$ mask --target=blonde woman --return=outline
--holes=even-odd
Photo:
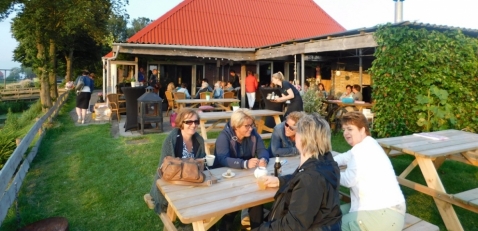
[[[254,168],[258,166],[263,167],[267,166],[269,158],[269,153],[266,149],[260,136],[257,132],[254,126],[254,117],[251,116],[248,109],[238,109],[232,113],[230,121],[225,126],[225,127],[216,140],[215,149],[216,162],[215,165],[219,167],[225,167],[239,169],[247,169]],[[251,226],[253,228],[257,227],[263,222],[263,206],[262,205],[249,208],[249,214]],[[225,214],[218,230],[232,230],[234,218],[238,212],[233,212],[235,213]]]
[[[277,72],[272,75],[272,83],[281,88],[281,92],[282,96],[274,99],[275,102],[285,102],[290,99],[290,103],[287,107],[287,110],[284,115],[285,116],[294,111],[303,111],[303,102],[299,92],[292,84],[287,81],[284,80],[284,76],[281,72]]]
[[[256,231],[289,230],[319,230],[340,231],[342,215],[340,208],[339,191],[340,170],[331,153],[332,148],[331,143],[331,132],[328,123],[316,113],[304,116],[297,122],[296,141],[296,146],[300,155],[300,163],[297,169],[290,175],[277,177],[271,176],[264,176],[266,187],[279,187],[275,196],[275,200],[268,218]]]
[[[176,88],[174,83],[172,82],[170,82],[167,86],[167,90],[165,91],[169,91],[172,92],[172,93],[176,91]]]

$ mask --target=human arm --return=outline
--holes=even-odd
[[[347,167],[344,172],[343,171],[340,175],[340,183],[342,186],[349,187],[349,188],[355,186],[357,183],[357,170],[355,158],[352,154],[351,150],[347,152],[342,154],[337,155],[333,157],[339,166],[343,166],[346,165]]]
[[[284,102],[286,101],[294,98],[294,93],[292,89],[290,88],[286,90],[287,94],[288,95],[283,94],[281,97],[277,98],[276,97],[274,101],[279,102]]]
[[[296,147],[282,147],[282,137],[284,130],[282,124],[281,126],[277,126],[274,128],[270,142],[270,147],[271,151],[274,156],[278,156],[280,157],[297,155],[298,151]]]
[[[249,168],[245,165],[247,161],[244,160],[235,156],[232,150],[232,149],[236,147],[231,147],[231,145],[230,138],[226,135],[224,131],[220,133],[220,134],[216,140],[215,149],[215,154],[217,161],[217,162],[220,166],[221,167],[228,167],[238,169],[244,169]],[[231,142],[234,143],[235,145],[235,142]]]

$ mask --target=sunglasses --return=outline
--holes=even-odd
[[[290,126],[287,122],[285,122],[285,126],[288,128],[292,131],[296,130],[295,129],[294,126]]]
[[[187,120],[183,121],[184,124],[191,125],[194,123],[194,124],[199,125],[199,120]]]

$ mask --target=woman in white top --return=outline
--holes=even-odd
[[[341,119],[344,137],[352,149],[340,155],[333,157],[339,165],[347,165],[345,172],[341,173],[340,182],[342,186],[350,188],[351,196],[351,204],[342,205],[341,208],[343,214],[342,223],[342,230],[366,230],[371,231],[376,230],[399,231],[403,229],[406,210],[406,206],[404,197],[398,183],[394,170],[388,157],[376,140],[371,137],[367,119],[362,113],[354,111],[345,114]]]

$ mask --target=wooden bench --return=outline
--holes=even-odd
[[[426,221],[407,213],[406,212],[405,218],[405,222],[404,226],[403,231],[439,231],[439,227]],[[342,192],[338,192],[340,193],[340,198],[343,202],[348,203],[350,203],[350,196],[347,194]]]

